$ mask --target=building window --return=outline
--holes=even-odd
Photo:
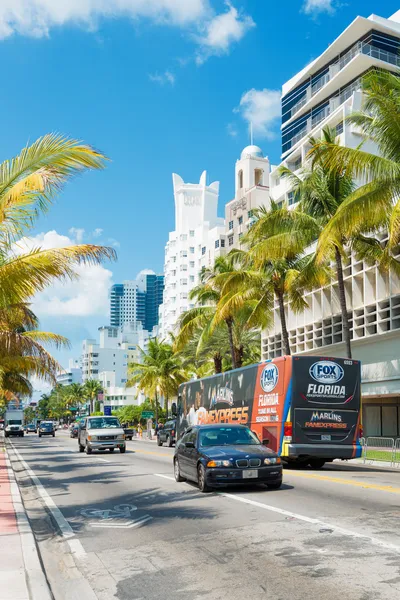
[[[283,203],[284,205],[283,201],[281,201],[277,203],[277,207],[278,209],[282,209],[283,207]]]
[[[190,237],[194,237],[195,233],[195,232],[194,230],[190,230],[189,233]]]
[[[253,210],[249,210],[248,213],[248,217],[249,219],[253,217]]]
[[[302,164],[302,160],[301,157],[299,157],[294,161],[293,166],[293,170],[297,170],[301,168]]]
[[[243,233],[239,233],[239,237],[238,235],[240,241],[241,237],[242,239]]]
[[[202,255],[205,255],[206,251],[206,247],[202,247]]]
[[[195,262],[194,261],[190,261],[190,267],[193,268],[195,267]]]
[[[234,238],[233,236],[229,236],[228,239],[228,245],[231,246],[232,246],[234,242]]]
[[[288,205],[291,206],[296,202],[295,196],[295,192],[294,191],[290,191],[288,194]]]
[[[243,187],[243,172],[241,169],[238,173],[238,189],[242,189]]]
[[[195,278],[193,275],[190,275],[190,282],[194,282]]]
[[[225,239],[223,239],[219,240],[221,241],[221,248],[224,248],[225,246]]]
[[[255,169],[254,174],[255,181],[255,185],[262,185],[263,177],[263,170],[261,169]]]
[[[243,222],[243,216],[239,216],[238,219],[238,223],[240,226]]]
[[[182,241],[186,241],[187,239],[187,234],[181,234],[180,236],[180,240]]]
[[[335,130],[336,131],[336,135],[339,135],[343,133],[343,121],[342,121],[336,125]]]
[[[193,254],[194,254],[195,250],[195,248],[194,247],[190,247],[190,253]]]
[[[233,220],[231,221],[229,221],[229,230],[232,230],[233,228]]]
[[[221,241],[217,240],[215,242],[215,247],[216,249],[219,248],[220,244],[220,242]]]

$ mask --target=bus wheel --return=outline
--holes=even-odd
[[[309,464],[312,469],[322,469],[325,464],[325,460],[321,459],[311,459],[309,462]]]

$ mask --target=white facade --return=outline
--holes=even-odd
[[[235,198],[225,205],[225,226],[226,230],[225,251],[229,252],[231,249],[241,247],[241,239],[253,222],[253,210],[262,206],[269,206],[269,184],[270,164],[268,158],[263,156],[262,150],[257,146],[252,145],[247,147],[242,151],[240,159],[236,162],[235,169]]]
[[[220,249],[215,247],[216,240],[224,236],[224,219],[217,217],[219,182],[214,182],[208,186],[206,182],[206,171],[204,171],[198,184],[185,183],[179,175],[173,174],[173,180],[175,207],[175,230],[169,234],[169,239],[165,247],[164,282],[164,300],[159,310],[159,334],[161,338],[167,338],[169,332],[173,331],[179,316],[194,305],[189,299],[189,293],[198,282],[200,268],[213,264],[215,256],[219,254]]]
[[[82,369],[79,364],[77,360],[70,359],[69,362],[68,368],[59,373],[56,378],[58,384],[63,386],[67,386],[73,383],[82,383]]]
[[[143,329],[140,323],[135,323],[119,328],[108,326],[99,328],[100,336],[99,342],[91,339],[83,340],[82,366],[83,382],[89,379],[95,379],[102,382],[105,399],[110,396],[118,396],[121,401],[125,398],[124,404],[136,404],[132,400],[132,396],[136,394],[136,399],[142,401],[140,392],[131,388],[127,390],[126,385],[128,378],[128,365],[132,362],[140,362],[141,355],[139,348],[145,350],[149,337],[149,333]]]
[[[360,77],[373,66],[396,71],[400,65],[398,53],[400,45],[400,11],[388,20],[373,15],[367,19],[359,17],[331,44],[325,52],[283,86],[283,164],[296,171],[305,165],[305,158],[310,146],[308,140],[310,136],[318,137],[323,127],[327,125],[335,127],[342,144],[353,148],[359,145],[362,139],[356,127],[346,122],[344,118],[363,104],[360,90]],[[352,257],[344,269],[347,303],[350,318],[353,349],[353,357],[362,361],[362,388],[364,408],[363,420],[367,435],[400,436],[400,361],[399,357],[400,331],[400,281],[394,274],[382,276],[376,268]],[[328,287],[315,290],[306,296],[309,307],[302,313],[296,315],[287,310],[287,319],[290,345],[294,354],[306,353],[327,356],[344,356],[344,348],[337,282],[333,281]],[[275,327],[262,336],[262,358],[267,359],[281,355],[283,350],[279,314],[275,307]],[[295,204],[287,180],[280,180],[275,168],[270,177],[271,197],[278,202],[285,202],[290,206]],[[362,147],[367,151],[377,151],[370,142]]]

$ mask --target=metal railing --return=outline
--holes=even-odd
[[[400,438],[397,438],[395,442],[395,444],[393,456],[393,466],[400,467]]]
[[[364,463],[368,460],[375,461],[389,462],[391,466],[393,464],[395,451],[395,438],[375,437],[368,437],[365,439],[364,452]]]

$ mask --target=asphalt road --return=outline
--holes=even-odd
[[[58,432],[55,439],[29,435],[11,442],[18,453],[12,453],[13,463],[50,583],[56,600],[114,600],[241,600],[245,599],[302,600],[309,599],[394,600],[400,593],[400,473],[348,464],[330,465],[321,471],[284,470],[284,487],[277,491],[249,487],[202,495],[193,484],[174,482],[172,468],[173,450],[147,442],[128,442],[128,451],[123,456],[117,452],[87,455],[78,453],[77,443],[64,432]]]

